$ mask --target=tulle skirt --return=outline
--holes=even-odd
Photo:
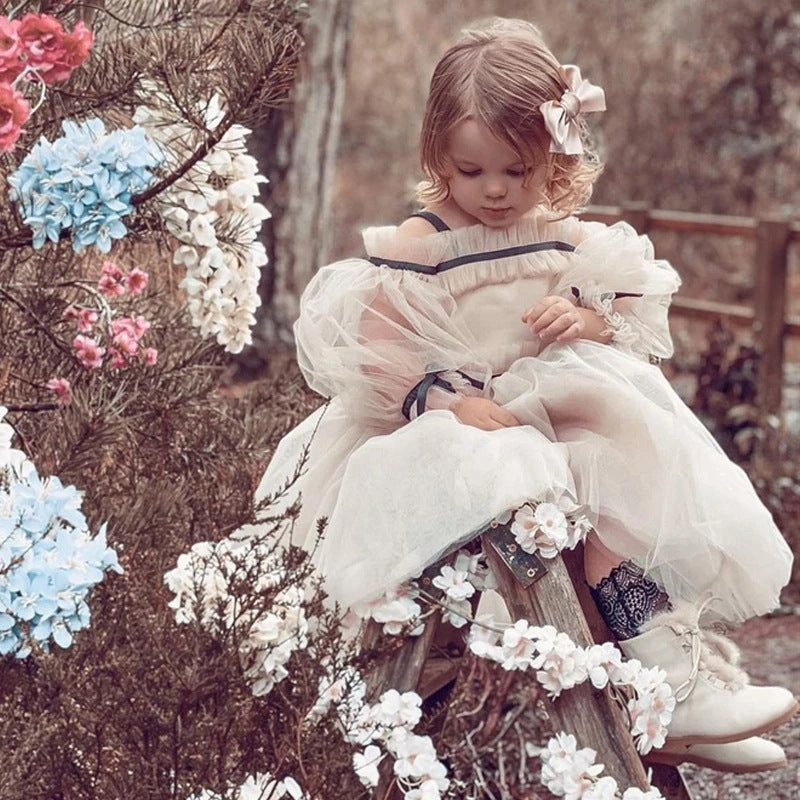
[[[643,567],[672,598],[698,602],[714,594],[713,611],[734,623],[770,610],[778,604],[780,591],[789,578],[793,555],[743,471],[729,459],[656,368],[604,345],[581,341],[571,346],[550,346],[536,357],[520,358],[487,386],[487,395],[517,416],[520,426],[488,432],[462,424],[450,411],[430,411],[391,433],[379,435],[357,424],[334,398],[283,438],[262,480],[256,497],[275,492],[293,473],[305,451],[307,458],[302,475],[276,504],[276,511],[301,495],[302,511],[293,531],[294,541],[312,551],[331,598],[346,606],[372,598],[415,575],[450,550],[478,534],[495,517],[530,500],[556,501],[566,494],[584,508],[604,545]],[[322,538],[317,538],[317,519],[328,519]]]

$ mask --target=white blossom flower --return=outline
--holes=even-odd
[[[497,582],[496,578],[486,563],[486,554],[482,551],[473,555],[466,550],[459,550],[454,563],[454,569],[458,572],[466,572],[470,583],[479,591],[484,591],[497,588]]]
[[[470,627],[468,638],[468,645],[470,650],[474,655],[498,662],[503,660],[503,650],[497,645],[502,635],[493,630],[495,623],[493,614],[484,614],[477,618],[475,623]]]
[[[401,694],[396,689],[389,689],[381,695],[377,704],[372,707],[371,718],[380,725],[387,727],[414,727],[421,718],[421,709],[422,699],[417,693],[409,691]]]
[[[580,786],[582,791],[584,780],[588,785],[604,768],[602,764],[595,764],[596,752],[589,748],[577,749],[577,742],[573,735],[560,732],[548,740],[546,748],[541,751],[540,758],[542,763],[541,782],[556,796],[566,796],[568,784],[572,793]]]
[[[504,631],[501,643],[503,668],[509,670],[520,670],[525,669],[529,666],[536,651],[536,641],[540,634],[541,629],[530,625],[526,620],[519,620]]]
[[[183,265],[189,268],[196,266],[200,259],[196,249],[188,245],[181,245],[173,252],[173,264],[178,265]]]
[[[652,787],[648,791],[644,791],[637,787],[630,787],[623,792],[622,800],[664,800],[664,797],[658,788]]]
[[[595,688],[602,689],[608,684],[610,672],[620,667],[622,660],[622,655],[618,648],[610,641],[589,647],[586,652],[585,666],[589,679]]]
[[[383,632],[392,635],[397,635],[401,633],[408,627],[419,621],[422,611],[421,607],[414,599],[418,590],[415,584],[411,582],[389,591],[377,600],[367,603],[362,603],[354,605],[351,610],[360,617],[364,619],[373,619],[383,625]],[[410,636],[420,635],[424,629],[424,624],[420,623],[408,632]]]
[[[454,569],[450,565],[445,565],[440,569],[440,574],[433,579],[432,584],[442,590],[448,598],[457,601],[465,600],[473,596],[475,592],[475,587],[470,583],[468,572]]]
[[[431,779],[441,784],[447,784],[446,769],[442,763],[438,760],[434,746],[430,737],[408,733],[405,737],[392,739],[391,744],[395,758],[394,771],[399,778],[415,780],[420,782]]]
[[[290,585],[276,594],[270,609],[264,613],[243,615],[240,609],[240,601],[231,591],[231,581],[240,569],[252,571],[254,562],[259,564],[258,587],[267,588],[279,585],[285,569],[280,562],[280,550],[272,543],[230,538],[215,543],[207,542],[196,543],[189,552],[179,556],[176,567],[165,574],[164,581],[176,596],[168,604],[174,611],[178,623],[197,623],[216,636],[239,625],[245,635],[240,646],[240,655],[245,675],[255,695],[267,694],[276,683],[288,675],[285,665],[295,650],[307,647],[308,621],[305,616],[303,586]]]
[[[237,787],[236,794],[225,793],[225,797],[232,797],[236,800],[263,800],[267,797],[271,800],[308,800],[298,783],[291,777],[287,777],[280,781],[275,781],[269,773],[259,774],[248,776],[241,786]],[[205,790],[198,795],[194,795],[188,800],[222,800],[222,796],[216,793]]]
[[[552,698],[558,697],[563,690],[571,688],[585,680],[587,676],[586,661],[586,654],[583,648],[577,647],[571,639],[564,633],[558,633],[552,638],[541,638],[537,643],[538,656],[532,660],[532,666],[537,669],[537,679],[548,692]]]
[[[205,247],[213,247],[217,245],[217,238],[215,229],[210,215],[201,213],[194,216],[189,226],[189,230],[196,244]]]
[[[439,784],[437,781],[431,779],[423,782],[419,787],[412,789],[405,793],[405,800],[440,800],[442,796]]]
[[[363,785],[369,788],[373,788],[377,786],[379,782],[379,774],[378,767],[385,754],[381,753],[380,749],[374,745],[368,745],[362,753],[353,753],[353,763],[355,771]]]
[[[638,751],[643,754],[649,753],[652,748],[660,748],[664,746],[667,734],[667,727],[671,721],[676,702],[672,689],[668,684],[663,683],[644,692],[638,693],[637,697],[628,701],[628,709],[631,720],[631,731]]]
[[[472,613],[472,606],[468,600],[456,601],[447,601],[447,607],[442,610],[442,621],[451,625],[456,628],[464,627],[468,623]]]
[[[603,776],[583,790],[581,794],[575,794],[575,800],[615,800],[617,797],[618,786],[617,782],[613,777],[607,776]],[[569,797],[569,790],[566,797]]]
[[[528,553],[540,552],[543,557],[548,558],[555,557],[561,549],[567,546],[569,539],[569,525],[566,517],[555,503],[540,503],[532,510],[530,505],[526,504],[515,513],[511,529],[519,546]]]

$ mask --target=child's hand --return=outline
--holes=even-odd
[[[533,333],[538,335],[543,343],[555,341],[562,343],[574,341],[582,337],[586,326],[586,322],[580,310],[566,298],[558,296],[546,296],[537,305],[527,310],[522,317],[522,321],[528,325]]]
[[[516,426],[521,424],[515,416],[498,404],[487,398],[470,396],[462,398],[451,405],[450,409],[461,422],[486,431],[498,430],[504,428]]]

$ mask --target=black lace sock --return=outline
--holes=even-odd
[[[604,620],[617,639],[628,639],[637,635],[642,625],[656,614],[671,609],[669,598],[657,583],[644,575],[644,570],[628,560],[619,564],[595,587],[590,587],[591,594]]]

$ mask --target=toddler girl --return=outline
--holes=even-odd
[[[469,33],[442,57],[434,72],[421,135],[424,210],[395,227],[368,228],[363,234],[368,255],[321,268],[305,291],[295,330],[299,364],[311,388],[332,400],[283,438],[258,493],[273,493],[288,479],[308,447],[307,467],[283,503],[302,493],[302,510],[294,531],[313,554],[332,598],[346,607],[393,588],[483,530],[492,519],[529,501],[577,501],[596,527],[586,544],[586,573],[601,611],[628,655],[665,669],[679,701],[661,758],[676,763],[687,759],[726,769],[768,768],[785,764],[781,748],[757,736],[793,715],[798,705],[786,689],[748,686],[730,642],[699,628],[700,610],[735,623],[774,608],[790,573],[791,552],[747,479],[675,394],[655,363],[673,352],[666,311],[680,280],[668,262],[654,260],[651,243],[627,226],[580,222],[573,214],[586,202],[601,168],[588,143],[585,114],[605,109],[603,90],[583,80],[577,67],[559,65],[532,25],[502,20]],[[317,543],[316,519],[327,517],[325,536]]]

